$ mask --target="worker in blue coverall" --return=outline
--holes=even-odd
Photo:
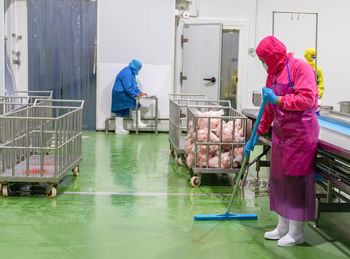
[[[134,127],[136,127],[136,113],[135,109],[136,105],[136,97],[146,96],[147,94],[141,92],[137,86],[136,77],[142,67],[142,65],[140,61],[134,59],[130,62],[128,66],[121,70],[117,76],[113,87],[112,94],[112,99],[111,112],[116,113],[115,126],[115,134],[128,134],[129,132],[124,129],[123,122],[124,117],[130,117],[130,107],[132,110],[132,114]],[[144,128],[147,126],[141,122],[141,114],[139,109],[138,112],[138,128]]]

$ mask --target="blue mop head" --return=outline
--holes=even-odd
[[[219,221],[230,220],[256,220],[257,218],[257,214],[239,214],[223,213],[225,214],[209,215],[195,215],[194,217],[194,221],[214,221],[221,220]]]

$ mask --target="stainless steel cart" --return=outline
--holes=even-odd
[[[12,95],[10,96],[0,96],[0,115],[2,115],[25,107],[28,105],[33,105],[36,99],[52,99],[53,93],[52,91],[13,91]]]
[[[53,91],[13,91],[12,96],[27,97],[28,97],[28,104],[34,104],[35,100],[38,99],[52,99],[53,95]]]
[[[50,197],[56,197],[56,188],[62,178],[72,169],[75,176],[79,174],[79,163],[82,157],[82,113],[84,101],[80,100],[70,100],[36,99],[33,105],[0,116],[1,137],[0,138],[0,181],[2,184],[2,195],[7,197],[8,193],[9,182],[27,182],[32,183],[43,182],[48,183],[47,194]]]
[[[0,96],[0,115],[3,115],[17,110],[27,106],[29,102],[29,98],[28,97],[10,96]]]
[[[202,100],[198,101],[189,101],[187,113],[187,132],[193,131],[194,136],[192,138],[194,150],[193,161],[191,168],[193,175],[191,179],[191,186],[198,187],[201,183],[201,178],[203,174],[210,174],[235,173],[239,172],[239,165],[235,162],[234,157],[235,150],[239,148],[243,150],[246,140],[246,133],[247,117],[238,112],[230,106],[222,105],[230,101],[219,101]],[[218,140],[213,142],[209,141],[212,139],[211,124],[212,120],[217,120],[219,123],[219,133]],[[223,139],[223,124],[231,122],[233,126],[232,135],[229,141]],[[216,147],[216,153],[218,156],[218,166],[216,167],[211,166],[209,159],[211,159],[210,151],[211,147]],[[201,140],[198,137],[199,133],[198,128],[201,120],[208,124],[206,131],[206,137]],[[198,115],[198,112],[216,111],[223,110],[223,116],[206,116]],[[243,134],[239,139],[235,137],[235,124],[238,119],[240,122]],[[225,154],[226,156],[228,151],[230,162],[228,168],[223,168],[222,163],[222,159]],[[204,155],[205,159],[204,163],[200,164],[198,161],[198,155],[203,147],[205,151]],[[226,151],[222,150],[226,147]],[[201,154],[203,155],[203,150]]]
[[[175,163],[183,165],[183,163],[185,152],[184,148],[185,138],[186,137],[182,135],[187,131],[187,110],[188,100],[195,99],[206,99],[206,95],[202,94],[169,94],[169,135],[170,149],[173,154],[175,159]]]

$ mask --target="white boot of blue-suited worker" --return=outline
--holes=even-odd
[[[277,240],[281,238],[287,234],[289,229],[289,219],[286,218],[282,216],[278,215],[278,223],[277,227],[273,230],[268,232],[265,232],[264,237],[267,239],[273,240]]]
[[[287,234],[280,239],[278,241],[278,246],[293,246],[298,245],[304,243],[304,226],[305,222],[299,221],[289,220],[289,230]]]
[[[148,126],[142,122],[141,119],[141,112],[142,111],[138,110],[138,128],[145,128]],[[136,128],[136,111],[132,111],[133,127]]]
[[[128,134],[129,132],[129,131],[124,129],[124,125],[123,124],[124,122],[124,118],[122,117],[116,117],[115,120],[115,133],[118,134]]]

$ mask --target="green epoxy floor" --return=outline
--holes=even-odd
[[[193,215],[198,214],[213,214],[225,212],[229,196],[199,196],[195,194],[220,193],[231,193],[232,189],[226,178],[208,177],[204,179],[200,188],[195,189],[189,185],[189,171],[184,167],[176,166],[169,151],[168,134],[156,136],[151,134],[116,136],[112,133],[83,132],[88,138],[83,139],[83,160],[80,165],[81,175],[76,179],[69,174],[58,187],[60,194],[53,200],[41,195],[45,187],[17,185],[11,186],[10,197],[0,197],[0,249],[1,258],[201,258],[350,258],[350,213],[329,213],[321,215],[320,229],[313,229],[311,223],[307,225],[305,232],[305,244],[297,247],[283,248],[277,247],[276,242],[263,239],[263,233],[275,226],[277,219],[276,215],[269,211],[266,172],[261,172],[260,182],[253,181],[256,175],[253,167],[246,187],[234,204],[232,212],[243,213],[258,213],[258,221],[203,222],[193,222]],[[127,193],[137,193],[137,196],[123,195]]]

